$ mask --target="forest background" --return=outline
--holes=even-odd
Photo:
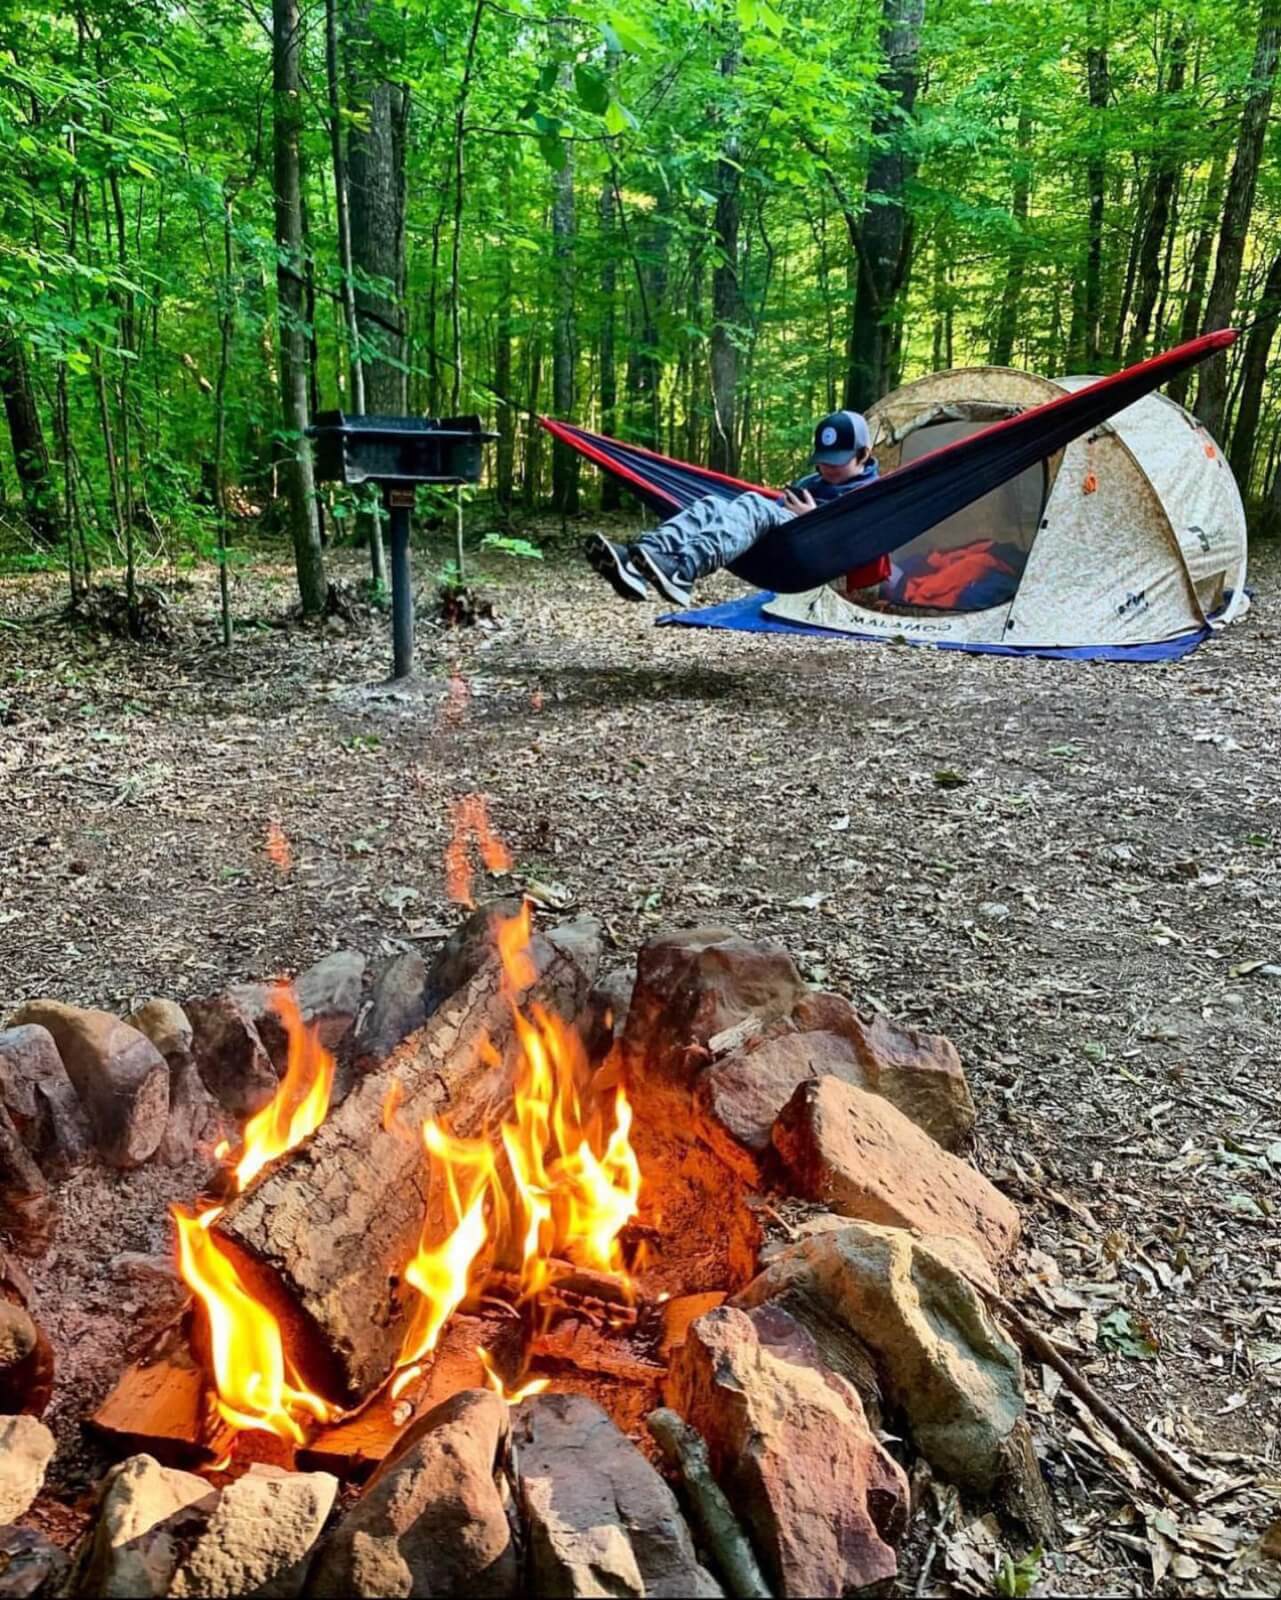
[[[1234,350],[1172,386],[1227,451],[1259,535],[1281,526],[1281,382],[1269,363],[1281,302],[1281,177],[1274,112],[1281,2],[1083,0],[569,0],[76,0],[59,7],[0,0],[0,375],[7,425],[0,448],[0,561],[6,569],[62,565],[75,597],[105,568],[124,566],[131,603],[140,570],[217,558],[273,535],[291,540],[304,611],[325,608],[327,547],[357,536],[380,562],[378,519],[345,492],[316,486],[303,430],[317,410],[483,414],[498,431],[477,526],[510,530],[548,503],[566,518],[611,496],[527,419],[540,410],[766,483],[794,473],[816,415],[842,404],[860,406],[929,369],[989,362],[1046,373],[1105,372],[1205,330],[1247,326]]]

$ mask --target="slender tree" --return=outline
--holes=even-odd
[[[908,134],[919,84],[918,66],[925,0],[883,0],[881,42],[884,64],[878,83],[882,98],[871,128],[873,154],[869,164],[861,216],[846,213],[851,242],[858,263],[857,293],[852,316],[845,387],[845,405],[861,411],[884,393],[888,385],[892,351],[891,319],[895,301],[905,281],[911,254],[913,221],[906,193],[917,169]]]
[[[1281,0],[1263,0],[1249,93],[1243,109],[1234,162],[1223,207],[1216,260],[1202,331],[1211,332],[1228,326],[1234,310],[1274,89],[1281,35]],[[1223,434],[1227,397],[1227,358],[1225,352],[1214,355],[1200,370],[1195,411],[1198,419],[1216,439]]]
[[[297,0],[273,0],[273,80],[275,233],[278,256],[276,273],[279,338],[279,364],[283,423],[288,442],[284,471],[289,523],[303,613],[320,614],[327,604],[328,591],[316,504],[312,455],[306,431],[309,422],[307,328],[304,313],[304,245],[299,141],[303,118],[301,87],[301,20]]]

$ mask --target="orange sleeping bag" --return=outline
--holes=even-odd
[[[905,585],[904,598],[907,604],[920,607],[955,608],[968,586],[994,573],[1015,576],[1015,570],[993,553],[994,540],[979,541],[947,551],[931,551],[925,559],[928,570],[909,579]]]

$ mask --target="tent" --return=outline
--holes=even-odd
[[[843,579],[802,593],[773,595],[754,612],[763,621],[869,637],[893,637],[959,648],[1034,651],[1065,649],[1084,655],[1195,640],[1239,617],[1246,608],[1246,526],[1240,493],[1221,451],[1188,412],[1164,396],[1151,393],[894,550],[894,576],[874,591],[848,592]],[[1053,380],[1005,368],[978,367],[935,373],[899,388],[867,412],[882,474],[1095,381],[1085,376]]]

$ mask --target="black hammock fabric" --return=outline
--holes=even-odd
[[[1233,344],[1238,333],[1230,328],[1201,337],[937,449],[851,493],[800,516],[765,535],[729,570],[758,588],[791,594],[811,589],[885,556],[1057,451],[1184,370]],[[709,494],[728,500],[752,490],[778,499],[778,493],[542,416],[538,421],[554,436],[624,482],[644,503],[665,517]]]

